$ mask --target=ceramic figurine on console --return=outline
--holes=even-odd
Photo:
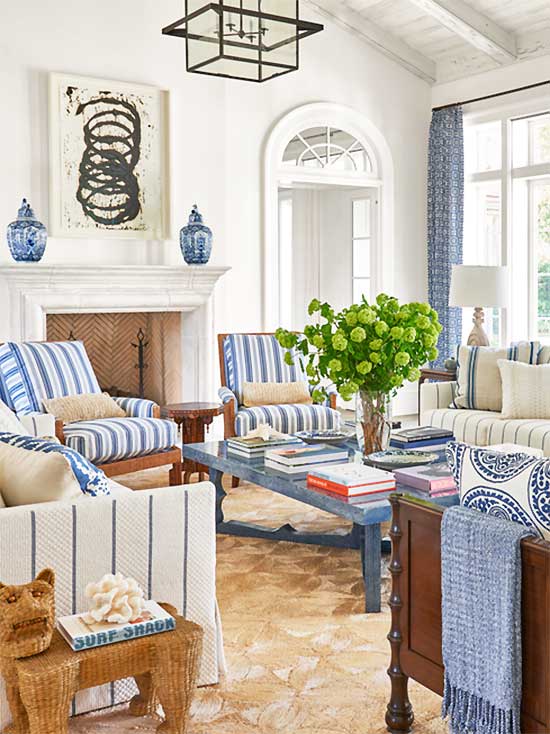
[[[45,226],[35,218],[34,212],[27,200],[23,199],[18,214],[17,219],[8,225],[7,230],[7,239],[11,254],[15,261],[33,262],[37,262],[41,260],[45,250],[47,238],[47,231]]]
[[[196,203],[192,209],[189,218],[189,222],[180,231],[180,246],[184,259],[187,264],[206,264],[209,260],[212,248],[212,233],[210,228],[204,224],[202,215],[199,212]]]

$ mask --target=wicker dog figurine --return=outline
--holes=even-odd
[[[156,729],[163,734],[186,734],[189,708],[196,685],[202,647],[203,632],[201,627],[180,617],[170,605],[162,606],[176,618],[176,630],[74,653],[55,628],[54,572],[47,568],[27,585],[0,585],[0,669],[5,681],[12,722],[3,734],[67,734],[70,703],[77,691],[127,677],[134,677],[140,693],[130,702],[130,712],[138,716],[155,713],[160,702],[166,719]]]

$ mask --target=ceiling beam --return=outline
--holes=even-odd
[[[409,0],[416,6],[437,20],[444,26],[465,40],[477,49],[481,50],[500,64],[505,65],[517,59],[516,43],[513,35],[507,32],[462,0]]]
[[[419,77],[431,84],[436,81],[436,67],[435,62],[412,48],[395,36],[388,33],[357,12],[346,6],[342,0],[307,0],[308,4],[316,9],[324,16],[341,26],[351,31],[389,57],[400,64]]]

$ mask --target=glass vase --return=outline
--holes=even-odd
[[[387,449],[389,442],[391,430],[391,426],[389,413],[390,407],[389,397],[384,393],[361,390],[356,395],[356,431],[359,448],[364,456]]]

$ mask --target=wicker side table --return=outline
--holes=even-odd
[[[223,412],[223,405],[216,403],[194,402],[170,404],[162,407],[161,412],[162,416],[170,418],[181,428],[183,444],[192,443],[201,443],[205,441],[206,428],[210,425],[215,417]],[[192,473],[199,473],[199,479],[207,478],[208,468],[191,460],[184,459],[183,466],[183,482],[187,483]]]
[[[130,702],[130,713],[140,716],[155,712],[159,701],[164,709],[165,721],[156,729],[164,734],[186,734],[190,705],[195,691],[202,647],[203,629],[198,625],[174,614],[176,621],[175,630],[77,652],[72,651],[56,629],[53,634],[51,645],[45,652],[29,657],[14,660],[10,678],[5,681],[8,687],[13,724],[11,734],[67,734],[70,703],[77,691],[128,677],[134,677],[140,693]]]

